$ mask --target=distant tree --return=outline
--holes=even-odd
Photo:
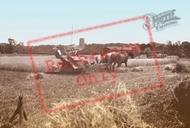
[[[141,51],[144,51],[146,47],[146,43],[145,45],[144,43],[140,45]]]
[[[152,56],[152,52],[150,48],[151,47],[147,47],[146,49],[145,47],[144,53],[146,54],[147,58],[150,58]]]
[[[172,41],[168,40],[166,43],[167,49],[166,47],[167,53],[168,55],[172,55],[173,53],[173,49],[174,51]]]
[[[153,43],[155,44],[155,48],[157,53],[166,53],[166,49],[164,48],[166,48],[165,45],[166,44],[157,43]]]
[[[19,42],[18,44],[16,40],[12,38],[8,38],[9,46],[8,45],[9,53],[16,53],[27,54],[27,48],[28,47],[24,46],[24,42]]]
[[[175,45],[180,46],[182,44],[180,43],[182,42],[178,41],[174,43]]]
[[[21,42],[17,45],[24,46],[24,42]]]
[[[180,43],[181,45],[180,41],[175,42],[172,46],[172,53],[173,55],[177,55],[177,56],[181,57],[182,53],[182,51],[180,47]]]
[[[12,39],[10,38],[8,38],[9,45],[8,48],[9,53],[12,53],[13,51]]]
[[[170,46],[172,45],[172,41],[168,40],[167,39],[166,43],[169,47]]]
[[[190,42],[186,41],[182,42],[182,43],[180,47],[182,51],[182,55],[183,54],[187,57],[189,58],[190,56]]]

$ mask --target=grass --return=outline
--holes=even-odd
[[[181,127],[180,123],[175,115],[175,111],[164,111],[164,108],[168,106],[172,97],[170,90],[177,86],[183,76],[181,74],[177,74],[164,70],[164,64],[172,63],[177,60],[169,60],[159,59],[160,66],[164,87],[158,90],[155,90],[122,97],[84,105],[73,108],[63,110],[59,110],[52,113],[44,114],[41,112],[38,94],[36,89],[36,84],[33,78],[29,79],[25,79],[31,74],[27,72],[1,70],[0,77],[0,127],[7,125],[17,128],[23,127],[26,128],[40,128],[44,127],[49,128],[76,128],[80,127],[101,128],[115,128],[119,127],[128,128],[132,127],[141,128],[167,127],[170,128]],[[124,73],[118,74],[116,83],[112,83],[113,77],[108,73],[104,73],[107,80],[102,82],[102,74],[95,72],[92,75],[96,76],[98,82],[88,83],[89,79],[85,86],[79,86],[76,81],[77,75],[65,75],[43,74],[43,79],[39,79],[40,87],[44,103],[46,109],[50,109],[59,107],[80,101],[84,101],[125,92],[135,90],[141,89],[145,87],[150,87],[159,84],[157,73],[154,64],[154,60],[146,59],[141,60],[129,59],[129,69],[134,66],[144,66],[143,72],[131,72],[130,70]],[[18,95],[22,92],[24,96],[24,103],[27,114],[29,120],[23,122],[21,126],[17,124],[18,118],[14,120],[15,125],[8,123],[8,120],[11,116],[16,108]],[[1,66],[9,63],[10,68],[12,68],[13,63],[10,64],[10,60],[13,60],[16,69],[22,68],[26,65],[30,66],[30,61],[29,57],[26,56],[22,57],[8,57],[0,58],[0,62]],[[54,56],[35,56],[34,58],[38,68],[43,67],[44,60],[49,59],[54,59]],[[90,74],[84,74],[86,77]]]
[[[17,71],[25,71],[30,72],[32,71],[32,67],[31,63],[30,58],[29,56],[4,56],[0,57],[0,69],[10,70]],[[44,72],[46,69],[46,60],[53,60],[55,63],[59,60],[52,56],[42,56],[38,55],[40,56],[33,56],[33,58],[37,71],[42,72]],[[145,66],[154,66],[155,64],[155,59],[129,59],[128,62],[128,67]],[[177,61],[176,58],[171,58],[173,59],[168,58],[170,59],[158,59],[159,65],[167,64],[176,62]]]
[[[158,64],[160,65],[171,64],[169,63],[174,63],[178,60],[174,58],[175,59],[167,59],[163,58],[165,59],[129,59],[128,62],[128,66],[130,67],[145,66],[152,66],[156,65],[156,60],[158,60]]]
[[[189,60],[185,59],[181,60],[176,63],[176,69],[175,67],[176,72],[182,72],[189,73],[190,71],[190,64]]]
[[[118,101],[122,102],[118,105],[117,100],[109,101],[111,102],[96,103],[92,105],[86,105],[86,106],[75,109],[71,109],[69,113],[64,111],[65,112],[57,112],[52,114],[48,114],[48,116],[51,120],[52,124],[48,124],[52,126],[54,122],[57,126],[62,127],[93,127],[99,128],[100,127],[111,127],[115,128],[123,126],[123,127],[130,126],[144,126],[144,127],[149,125],[145,123],[140,120],[140,117],[139,108],[135,105],[130,96],[126,96],[128,97],[122,98]],[[65,101],[62,101],[62,104],[58,103],[53,103],[54,107],[60,106],[65,104]],[[120,83],[120,87],[125,87],[122,89],[126,88],[123,83]],[[123,104],[127,105],[128,106],[122,106],[122,104]],[[75,119],[75,122],[71,121]],[[126,104],[131,104],[129,105]],[[62,116],[65,115],[64,117]],[[78,126],[75,125],[77,124]]]
[[[0,78],[5,80],[1,84],[2,86],[0,90],[4,92],[0,94],[3,99],[0,104],[1,122],[5,125],[13,112],[16,108],[17,97],[21,90],[24,94],[24,101],[27,113],[29,120],[24,122],[21,127],[26,127],[32,128],[45,127],[50,128],[54,127],[59,128],[87,127],[99,128],[100,127],[112,127],[129,126],[143,127],[150,126],[141,120],[140,109],[131,98],[129,95],[125,97],[108,101],[99,102],[60,111],[58,111],[48,114],[42,114],[40,108],[34,80],[33,79],[29,80],[25,79],[28,74],[24,72],[2,71],[5,75]],[[75,81],[77,76],[63,75],[46,75],[39,81],[44,101],[46,108],[58,107],[79,101],[84,100],[98,98],[107,95],[111,95],[134,89],[138,89],[142,86],[150,86],[158,81],[155,78],[153,82],[149,82],[151,78],[137,78],[144,80],[144,85],[136,83],[134,82],[138,79],[131,79],[130,81],[124,80],[122,83],[120,80],[115,84],[110,84],[110,81],[91,85],[87,85],[83,87],[78,86]],[[129,87],[125,85],[131,84],[133,82],[134,86]],[[131,73],[131,76],[127,77],[134,77],[135,73]],[[14,74],[15,79],[9,78]],[[106,76],[111,80],[108,73]],[[100,74],[94,74],[98,77]],[[121,76],[117,79],[123,79]],[[16,127],[20,127],[17,123]],[[147,72],[144,73],[147,74]]]
[[[0,57],[0,69],[21,71],[31,72],[32,71],[32,67],[31,60],[29,56],[3,56],[5,57]],[[34,63],[37,70],[38,71],[42,72],[46,70],[46,62],[44,61],[48,60],[52,60],[56,62],[58,60],[53,56],[42,56],[38,55],[40,56],[33,56]]]
[[[0,111],[1,115],[0,122],[2,125],[8,124],[8,120],[16,108],[17,97],[20,93],[22,91],[24,95],[24,103],[27,114],[29,120],[24,122],[21,126],[17,124],[13,126],[17,128],[23,127],[28,128],[38,128],[42,127],[53,128],[73,128],[78,127],[103,128],[110,127],[114,128],[121,127],[131,127],[144,128],[160,126],[166,126],[170,127],[175,126],[179,126],[179,122],[175,121],[175,117],[169,116],[163,113],[168,118],[161,118],[161,110],[157,114],[158,108],[152,106],[161,104],[167,107],[170,96],[168,92],[168,86],[164,89],[132,95],[129,95],[115,99],[90,104],[60,111],[56,111],[52,113],[46,114],[41,114],[40,106],[34,80],[27,80],[25,79],[28,73],[24,72],[19,72],[7,71],[3,70],[0,78],[1,82],[0,95],[3,100],[0,101]],[[45,75],[44,78],[39,81],[45,105],[47,109],[50,108],[58,107],[79,101],[101,97],[110,94],[115,94],[127,91],[139,89],[143,87],[152,86],[158,83],[154,69],[156,67],[147,67],[144,72],[138,73],[129,72],[118,76],[118,80],[116,84],[109,84],[110,81],[91,85],[87,85],[83,87],[79,87],[74,80],[77,76],[63,75]],[[163,70],[162,71],[165,84],[174,86],[175,81],[179,80],[180,76],[167,77],[172,74]],[[110,80],[109,74],[105,74]],[[14,120],[16,124],[18,118]],[[15,75],[14,79],[10,78]],[[98,77],[100,75],[94,74]],[[163,101],[166,97],[169,97]],[[171,123],[168,121],[174,121]]]

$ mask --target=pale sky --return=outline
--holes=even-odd
[[[154,41],[157,42],[164,43],[168,40],[175,42],[179,40],[182,41],[190,41],[190,29],[189,25],[190,21],[189,12],[190,14],[190,7],[189,9],[190,2],[184,0],[183,2],[170,0],[165,1],[161,0],[157,1],[148,0],[144,1],[140,0],[136,1],[118,0],[98,0],[94,1],[86,0],[35,0],[28,1],[24,0],[9,0],[5,1],[1,0],[0,3],[0,42],[7,42],[9,37],[14,39],[18,42],[22,42],[27,43],[27,41],[35,39],[62,33],[68,32],[72,30],[72,25],[74,30],[80,29],[111,22],[135,17],[140,16],[151,13],[158,14],[166,11],[175,9],[174,15],[182,19],[178,20],[179,26],[168,27],[164,30],[157,32],[155,28],[151,28],[152,32]],[[109,27],[102,28],[77,34],[71,35],[36,43],[36,45],[45,44],[60,44],[64,45],[73,43],[74,44],[79,44],[79,38],[85,38],[85,43],[89,44],[92,43],[115,43],[119,42],[126,43],[131,43],[135,42],[144,43],[148,43],[149,41],[148,32],[142,27],[145,22],[144,20],[140,20],[132,22],[121,24]]]

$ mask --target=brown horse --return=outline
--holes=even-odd
[[[121,67],[121,64],[124,63],[125,63],[125,67],[127,68],[127,64],[129,56],[132,58],[134,58],[134,54],[130,51],[131,52],[126,53],[128,52],[114,52],[108,53],[104,56],[107,56],[105,57],[107,61],[107,68],[105,69],[112,70],[114,73],[115,64],[117,63],[118,64],[117,67]]]

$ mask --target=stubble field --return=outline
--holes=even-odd
[[[25,128],[40,128],[44,127],[51,128],[76,128],[80,127],[101,128],[111,127],[113,128],[122,127],[126,128],[129,127],[133,128],[172,127],[180,127],[180,121],[175,116],[175,112],[170,111],[166,112],[163,110],[169,105],[172,95],[169,90],[177,86],[183,76],[183,74],[172,73],[169,71],[164,70],[165,64],[173,63],[178,60],[166,59],[168,60],[161,59],[159,60],[160,72],[164,87],[155,90],[151,90],[134,94],[127,94],[122,97],[117,97],[116,94],[128,92],[154,86],[159,84],[159,81],[156,67],[153,60],[147,59],[129,59],[128,66],[129,66],[127,71],[123,73],[119,73],[111,74],[107,72],[92,72],[87,74],[83,74],[86,78],[90,75],[96,76],[97,81],[92,80],[92,84],[88,78],[86,85],[80,87],[77,82],[78,75],[71,75],[41,74],[43,78],[38,80],[39,83],[45,110],[54,111],[51,113],[42,113],[41,109],[41,105],[39,101],[38,89],[34,77],[29,77],[31,74],[31,67],[30,58],[27,56],[20,56],[15,57],[0,57],[0,66],[2,70],[0,70],[0,125],[2,128],[6,126],[8,127]],[[9,124],[8,122],[13,113],[16,108],[18,96],[22,91],[24,104],[28,119],[28,121],[24,121],[20,126],[17,122],[18,118],[14,120],[13,124]],[[83,101],[87,101],[96,99],[100,99],[105,96],[109,96],[113,99],[105,99],[99,102],[88,102],[88,104],[71,108],[63,109],[65,110],[53,109],[55,108]],[[45,66],[44,61],[50,59],[57,60],[52,56],[35,56],[34,59],[38,71],[45,71]],[[143,66],[143,72],[132,72],[132,68],[137,66]],[[115,83],[113,82],[114,78],[113,75],[117,75]],[[102,75],[105,75],[106,80],[101,80],[103,79]],[[7,71],[11,69],[15,71]],[[82,79],[80,79],[83,83]]]

